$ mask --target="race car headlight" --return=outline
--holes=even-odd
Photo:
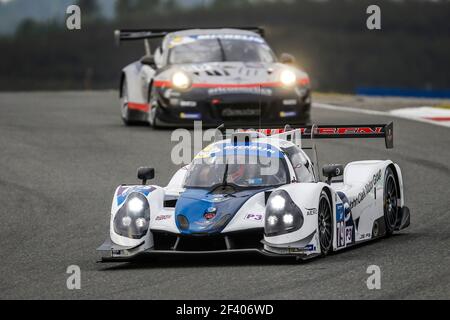
[[[189,89],[191,86],[192,82],[190,78],[185,72],[179,71],[177,72],[175,72],[172,77],[172,83],[173,85],[176,89],[185,90]]]
[[[283,190],[278,190],[273,192],[269,198],[266,206],[265,223],[265,236],[275,236],[290,233],[298,230],[302,227],[304,220],[303,214],[301,211],[293,201],[287,192]]]
[[[150,209],[149,204],[145,196],[140,193],[131,193],[124,204],[117,213],[114,219],[114,231],[119,235],[134,239],[139,239],[146,235],[148,231],[150,218]]]
[[[283,70],[280,75],[280,80],[283,85],[288,87],[293,86],[295,85],[297,81],[297,77],[295,73],[293,71],[289,70],[285,69],[287,70]]]

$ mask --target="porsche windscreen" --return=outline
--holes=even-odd
[[[241,36],[228,37],[226,36],[192,37],[174,38],[168,47],[170,47],[169,56],[169,64],[205,63],[212,62],[258,62],[271,63],[275,61],[275,57],[272,51],[262,39],[257,37]]]
[[[286,167],[283,158],[268,158],[257,155],[250,155],[227,155],[222,157],[199,158],[194,160],[189,169],[185,182],[184,187],[209,188],[219,185],[232,185],[247,188],[262,188],[282,185],[288,183]]]

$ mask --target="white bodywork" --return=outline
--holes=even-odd
[[[271,253],[310,256],[321,254],[318,232],[318,206],[321,193],[325,190],[329,195],[333,219],[333,243],[332,250],[337,251],[364,241],[372,239],[374,224],[384,217],[383,204],[383,194],[386,169],[390,167],[397,177],[400,197],[398,203],[399,208],[404,206],[404,198],[402,174],[398,165],[389,160],[381,161],[359,161],[350,163],[344,168],[343,181],[328,183],[320,182],[316,177],[314,182],[296,182],[296,174],[289,159],[285,154],[285,158],[292,183],[284,185],[271,191],[282,190],[286,191],[303,214],[304,221],[302,227],[297,231],[275,236],[264,236],[264,250]],[[174,206],[164,206],[165,200],[178,198],[185,190],[183,185],[188,170],[187,166],[178,170],[166,187],[150,186],[120,186],[115,193],[111,210],[110,237],[113,243],[124,248],[112,252],[113,256],[122,257],[153,249],[153,232],[161,231],[176,235],[181,233],[176,224]],[[114,230],[114,218],[120,208],[126,203],[126,199],[119,204],[117,197],[121,194],[130,194],[136,187],[138,192],[142,188],[152,189],[146,197],[150,206],[150,221],[148,233],[142,239],[132,239],[118,235]],[[266,202],[265,192],[260,192],[249,198],[240,208],[221,233],[226,234],[237,231],[259,229],[263,230],[265,226]],[[299,141],[286,141],[286,133],[268,138],[264,137],[257,138],[258,142],[267,143],[276,148],[284,148],[301,144]],[[299,149],[303,156],[312,164],[306,153]],[[348,202],[343,202],[343,195],[347,198]],[[215,144],[224,143],[220,141]]]

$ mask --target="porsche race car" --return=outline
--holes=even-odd
[[[388,235],[408,227],[410,223],[410,214],[405,202],[402,173],[399,165],[389,160],[354,161],[344,166],[335,164],[323,166],[323,179],[320,178],[317,158],[307,155],[316,149],[302,146],[302,139],[355,138],[385,138],[387,148],[393,148],[393,124],[385,125],[347,126],[305,126],[295,129],[237,131],[210,145],[200,152],[190,164],[178,170],[167,186],[146,185],[148,179],[153,179],[155,172],[153,168],[139,168],[137,177],[143,181],[142,185],[120,185],[114,193],[110,219],[110,235],[103,245],[97,249],[103,252],[103,261],[128,261],[145,255],[257,253],[274,257],[294,257],[298,259],[307,259],[323,255]]]
[[[120,83],[120,100],[121,116],[125,124],[147,123],[155,127],[169,126],[174,127],[191,126],[194,121],[203,121],[203,126],[216,127],[221,124],[249,127],[253,125],[279,126],[287,122],[294,124],[309,124],[311,103],[310,82],[308,74],[294,66],[295,59],[290,54],[282,54],[278,60],[263,37],[264,31],[260,28],[217,28],[219,29],[157,30],[117,30],[115,34],[117,42],[135,40],[145,40],[146,55],[139,60],[125,67],[122,71]],[[160,40],[159,45],[153,53],[150,47],[150,39]]]

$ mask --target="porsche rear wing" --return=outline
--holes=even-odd
[[[254,131],[264,134],[266,136],[277,137],[281,139],[285,139],[301,146],[301,141],[297,138],[304,139],[322,139],[373,138],[381,138],[385,140],[385,144],[387,149],[393,148],[393,121],[388,124],[346,125],[314,125],[300,126],[293,128],[287,125],[284,129],[259,129]],[[224,134],[224,126],[217,128]],[[245,133],[253,130],[244,130]]]
[[[119,45],[123,41],[147,40],[148,39],[156,39],[165,37],[167,34],[180,31],[198,29],[223,29],[227,28],[234,29],[251,31],[256,33],[263,37],[265,34],[265,30],[261,27],[219,27],[203,28],[194,27],[190,28],[168,28],[136,29],[132,29],[114,30],[114,36],[116,44]]]

